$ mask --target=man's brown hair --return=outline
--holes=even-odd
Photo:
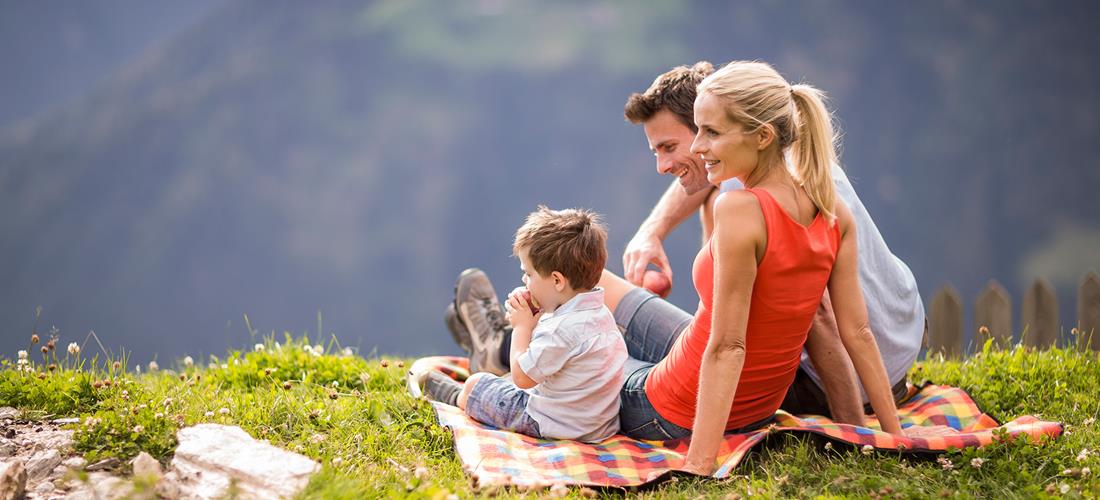
[[[693,117],[693,106],[697,93],[697,85],[714,71],[712,64],[705,61],[700,61],[691,66],[678,66],[667,72],[658,76],[644,93],[634,93],[628,99],[624,108],[624,117],[633,124],[641,124],[647,121],[662,109],[667,109],[692,131],[697,132]]]
[[[525,250],[534,269],[541,276],[547,276],[557,270],[568,280],[571,287],[577,290],[587,290],[596,286],[605,267],[607,256],[606,243],[607,231],[596,213],[583,209],[568,209],[556,211],[541,205],[528,216],[524,224],[517,230],[512,252],[518,256],[521,250]]]

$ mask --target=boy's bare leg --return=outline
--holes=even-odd
[[[850,358],[841,341],[837,324],[827,291],[816,313],[805,346],[806,350],[821,380],[831,414],[835,422],[864,426],[864,415],[857,378]]]
[[[473,388],[478,381],[487,374],[484,372],[479,372],[471,375],[464,383],[462,391],[459,396],[457,402],[457,406],[464,411],[466,410],[468,398]]]

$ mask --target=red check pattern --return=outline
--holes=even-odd
[[[639,441],[619,434],[599,444],[585,444],[574,441],[538,439],[493,428],[470,419],[457,407],[433,402],[440,423],[454,432],[456,451],[465,471],[483,485],[547,486],[554,484],[623,487],[643,485],[675,469],[682,463],[689,440]],[[839,424],[820,416],[795,416],[779,411],[773,425],[756,431],[727,435],[719,454],[715,478],[726,478],[751,449],[770,434],[779,432],[812,433],[836,442],[861,448],[867,445],[881,451],[912,453],[940,452],[953,448],[980,447],[994,442],[1003,431],[1006,436],[1022,436],[1034,443],[1062,434],[1062,424],[1024,416],[1002,425],[979,410],[971,398],[959,388],[926,384],[898,409],[903,428],[918,425],[945,425],[957,430],[959,434],[922,438],[909,438],[881,432],[878,422],[868,417],[868,427]],[[410,374],[435,369],[462,381],[468,376],[467,359],[440,356],[419,359],[410,369]],[[410,390],[419,396],[419,391],[410,383]]]

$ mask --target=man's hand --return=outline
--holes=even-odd
[[[532,310],[525,297],[526,287],[518,287],[509,294],[506,303],[505,301],[506,318],[514,329],[526,328],[528,330],[532,330],[540,317],[542,313],[535,314]]]
[[[662,241],[657,237],[643,228],[629,241],[623,256],[624,279],[637,286],[642,286],[644,274],[649,264],[653,262],[668,278],[672,284],[672,269],[664,250]]]

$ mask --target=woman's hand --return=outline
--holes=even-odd
[[[712,476],[715,469],[715,462],[713,460],[704,463],[694,462],[686,462],[677,470],[701,476],[707,477]]]
[[[506,318],[515,329],[524,328],[531,331],[543,313],[540,312],[536,314],[531,308],[526,297],[529,292],[525,287],[516,287],[509,295],[505,304],[506,314]]]

